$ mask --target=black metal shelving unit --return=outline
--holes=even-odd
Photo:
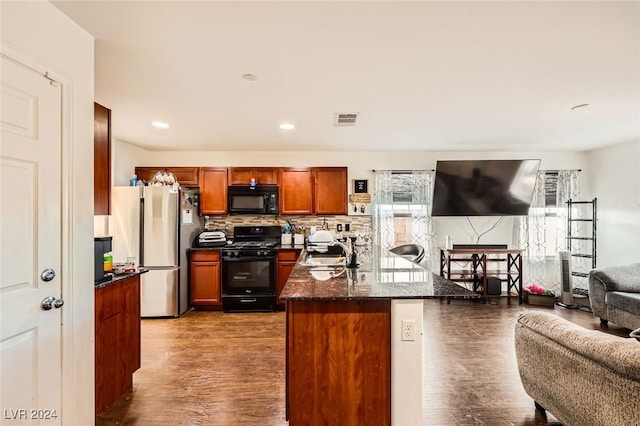
[[[572,257],[583,258],[591,258],[591,268],[595,270],[597,262],[597,197],[590,201],[576,201],[569,199],[567,202],[568,213],[567,218],[567,247]],[[577,222],[591,222],[591,236],[574,235],[574,228],[573,224]],[[591,241],[591,253],[574,253],[572,249],[572,241]],[[572,206],[581,205],[591,206],[591,217],[587,218],[574,218]],[[589,271],[572,271],[572,275],[585,278],[589,276]]]

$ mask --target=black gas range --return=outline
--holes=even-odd
[[[235,226],[232,244],[228,244],[221,250],[222,260],[222,296],[223,312],[271,312],[276,310],[276,252],[275,247],[280,243],[281,230],[279,226]]]
[[[255,241],[235,242],[235,241],[222,249],[222,254],[223,258],[229,258],[229,259],[241,257],[260,257],[275,256],[276,252],[274,249],[280,242],[269,242]]]

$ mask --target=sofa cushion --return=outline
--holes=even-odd
[[[640,346],[632,339],[611,335],[595,330],[589,330],[549,313],[533,311],[527,311],[520,314],[517,319],[518,323],[555,342],[598,363],[621,373],[634,380],[640,380]]]
[[[618,291],[640,293],[640,263],[636,263],[632,264],[619,266],[614,266],[593,270],[590,272],[590,276],[600,281],[604,286],[607,291]]]
[[[632,293],[616,291],[607,292],[606,297],[606,301],[607,305],[608,305],[627,312],[638,314],[640,315],[640,293]]]

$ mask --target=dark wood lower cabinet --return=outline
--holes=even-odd
[[[211,250],[193,251],[188,251],[189,265],[189,275],[190,303],[193,308],[197,310],[222,310],[221,287],[221,254],[220,250]]]
[[[279,249],[277,257],[277,274],[276,272],[277,280],[277,305],[279,309],[284,310],[285,308],[285,302],[278,299],[294,267],[301,252],[301,249]]]
[[[290,426],[339,424],[344,425],[391,425],[391,304],[389,300],[340,300],[336,301],[287,301],[287,413]]]
[[[140,368],[140,278],[137,274],[101,288],[97,288],[95,292],[95,414],[99,414],[116,401],[131,388],[133,383],[132,376],[135,371]]]

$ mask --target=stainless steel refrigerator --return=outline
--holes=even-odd
[[[198,194],[197,189],[184,189],[180,191],[172,191],[170,187],[114,187],[112,193],[112,212],[109,222],[109,231],[113,236],[113,262],[125,261],[129,257],[135,257],[139,266],[150,270],[141,275],[141,317],[178,317],[189,309],[188,276],[188,267],[186,251],[203,228],[202,218],[197,215],[198,208],[197,204]]]

